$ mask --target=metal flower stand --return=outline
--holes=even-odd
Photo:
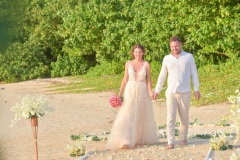
[[[36,160],[38,160],[38,149],[37,138],[38,124],[38,117],[36,116],[32,116],[31,119],[31,124],[33,132],[34,141],[35,145],[36,156]]]

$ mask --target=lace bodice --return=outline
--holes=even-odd
[[[139,72],[135,71],[132,65],[130,63],[128,66],[129,80],[130,81],[145,81],[146,79],[146,67],[147,66],[143,65]]]

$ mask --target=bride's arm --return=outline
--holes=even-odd
[[[126,62],[125,65],[125,70],[124,77],[121,83],[120,91],[119,92],[119,96],[121,96],[122,98],[124,91],[124,90],[128,80],[128,62]]]
[[[146,65],[147,71],[146,69],[147,73],[147,78],[146,76],[147,82],[148,90],[151,98],[153,98],[153,94],[154,94],[152,90],[151,74],[151,68],[149,63],[147,61]]]

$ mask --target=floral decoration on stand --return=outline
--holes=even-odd
[[[121,106],[123,102],[123,98],[115,94],[111,96],[109,100],[110,105],[114,108],[117,108]]]
[[[52,111],[52,109],[48,106],[47,99],[42,96],[37,96],[29,95],[29,94],[22,98],[22,102],[20,104],[16,103],[16,105],[10,108],[10,112],[11,111],[15,113],[15,118],[12,122],[11,126],[15,125],[18,120],[21,120],[21,118],[30,119],[31,119],[31,125],[32,127],[34,140],[36,152],[36,160],[38,160],[38,150],[37,139],[38,123],[38,119],[39,117],[43,117],[46,113]]]
[[[41,117],[42,117],[47,113],[53,111],[53,109],[48,106],[47,98],[43,98],[45,97],[43,95],[39,96],[35,95],[29,95],[29,94],[22,98],[22,102],[19,104],[20,103],[16,103],[16,105],[12,107],[11,107],[10,111],[14,112],[15,114],[15,118],[12,122],[11,126],[15,125],[17,121],[21,120],[21,118],[29,119],[34,116]]]

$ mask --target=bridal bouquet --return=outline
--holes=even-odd
[[[123,100],[122,97],[119,96],[115,94],[116,95],[112,95],[109,100],[110,105],[115,108],[117,108],[122,105]]]
[[[11,107],[10,111],[14,112],[15,114],[15,118],[12,122],[12,126],[19,120],[21,120],[21,118],[29,119],[33,116],[41,117],[44,116],[45,113],[52,111],[52,109],[48,106],[47,101],[47,99],[42,96],[40,96],[26,95],[26,96],[22,98],[22,102],[20,104],[16,103],[16,105],[12,107]]]

